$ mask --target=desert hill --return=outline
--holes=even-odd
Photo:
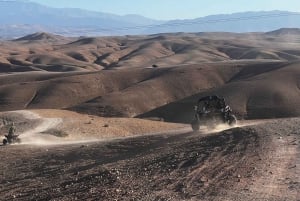
[[[223,84],[225,81],[230,79],[231,75],[234,70],[229,67],[223,68],[216,66],[214,70],[210,70],[210,65],[204,68],[195,65],[181,69],[180,67],[168,68],[138,69],[128,69],[113,71],[107,71],[76,73],[30,73],[14,74],[6,76],[0,76],[2,78],[0,92],[2,96],[1,102],[3,110],[13,110],[21,108],[67,108],[74,107],[79,110],[85,112],[90,111],[94,113],[103,107],[114,108],[124,116],[135,116],[151,109],[195,93],[202,89],[206,89]],[[104,111],[105,116],[111,116],[110,111]],[[198,78],[203,79],[200,83]],[[73,97],[68,99],[65,97]]]
[[[14,40],[17,41],[36,41],[34,40],[38,41],[42,40],[47,41],[53,41],[53,42],[62,40],[66,40],[68,39],[62,36],[48,33],[44,32],[35,32],[37,33],[30,34],[20,38]]]
[[[267,35],[277,35],[275,36],[281,35],[285,35],[287,34],[292,35],[296,35],[294,34],[299,35],[300,33],[300,29],[298,28],[282,28],[280,29],[264,33]]]
[[[0,58],[0,72],[49,71],[59,72],[66,71],[79,71],[124,68],[137,68],[150,67],[155,64],[160,67],[164,67],[187,64],[196,64],[206,62],[212,62],[251,59],[294,60],[299,60],[300,54],[297,42],[300,36],[294,33],[293,29],[286,29],[285,33],[279,30],[283,37],[268,33],[248,33],[244,34],[224,33],[189,33],[167,34],[144,36],[112,37],[90,37],[68,38],[46,33],[37,33],[20,38],[13,41],[2,41],[0,44],[1,53]]]
[[[299,36],[294,29],[277,30],[281,35],[269,33],[184,33],[158,34],[145,36],[107,37],[90,37],[70,38],[44,33],[37,33],[12,41],[1,41],[0,46],[0,95],[0,111],[31,108],[32,109],[45,108],[68,109],[101,116],[144,117],[158,117],[170,121],[187,122],[192,114],[191,108],[197,97],[209,94],[217,94],[225,96],[229,103],[241,118],[258,118],[292,116],[297,116],[300,112],[297,108],[299,100],[299,61],[300,55]],[[171,105],[182,105],[175,108]],[[183,106],[182,102],[188,102]]]
[[[241,118],[249,118],[253,119],[258,118],[273,118],[294,116],[298,116],[300,112],[299,108],[300,94],[299,86],[300,82],[299,62],[295,63],[274,63],[255,65],[248,66],[235,75],[230,81],[223,85],[206,91],[195,94],[187,98],[171,103],[138,116],[139,117],[156,117],[167,121],[188,123],[193,115],[193,105],[195,105],[200,97],[215,94],[225,97],[228,104],[232,107],[234,112]]]

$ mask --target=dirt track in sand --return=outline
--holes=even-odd
[[[49,146],[23,145],[0,147],[0,153],[3,158],[0,163],[0,193],[3,200],[75,200],[215,200],[299,200],[300,181],[299,167],[300,119],[280,119],[265,121],[260,124],[226,130],[208,134],[201,132],[185,132],[174,134],[163,134],[143,136],[112,140],[104,142],[82,143],[77,144]]]
[[[146,135],[164,132],[176,132],[190,129],[189,126],[182,124],[176,124],[129,118],[105,118],[89,115],[84,115],[69,111],[63,110],[51,110],[48,109],[44,110],[23,110],[0,113],[0,119],[8,122],[4,125],[0,121],[0,133],[7,133],[11,121],[14,121],[17,128],[16,134],[19,134],[23,144],[48,145],[67,144],[106,140],[108,139],[121,138],[140,135]]]

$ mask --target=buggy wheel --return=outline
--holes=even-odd
[[[200,124],[198,119],[194,119],[191,123],[191,128],[192,126],[193,131],[199,131],[200,127]]]
[[[231,126],[235,126],[237,122],[237,117],[236,119],[235,115],[230,115],[229,117],[228,124]]]
[[[8,143],[7,139],[3,139],[3,145],[6,145]]]

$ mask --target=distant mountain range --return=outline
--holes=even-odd
[[[258,32],[262,32],[269,31],[281,28],[300,28],[300,13],[281,11],[247,12],[241,13],[237,13],[226,15],[216,15],[188,20],[181,20],[163,21],[155,20],[136,15],[127,15],[123,16],[112,14],[85,10],[74,8],[53,8],[28,1],[16,1],[0,0],[0,38],[14,38],[19,37],[36,32],[49,32],[62,35],[71,36],[120,35],[143,34],[165,33],[174,32]]]
[[[122,16],[111,14],[91,11],[74,8],[53,8],[27,1],[6,1],[0,0],[0,37],[18,37],[35,32],[51,32],[53,33],[71,36],[73,35],[77,36],[82,35],[113,35],[136,34],[136,30],[115,30],[122,27],[133,27],[162,24],[165,22],[146,18],[138,15],[128,15]]]
[[[300,28],[300,13],[283,11],[263,11],[259,12],[246,12],[229,14],[213,15],[205,17],[188,20],[176,20],[170,21],[166,23],[162,26],[158,26],[147,30],[148,33],[182,32],[248,32],[266,32],[282,28]]]

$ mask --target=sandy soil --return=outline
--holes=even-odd
[[[182,131],[175,133],[165,133],[102,141],[60,145],[46,145],[40,146],[29,144],[0,147],[0,152],[2,157],[0,175],[0,192],[2,200],[136,200],[279,200],[299,200],[300,180],[299,168],[300,118],[262,121],[243,122],[243,126],[230,129],[221,129],[217,132],[208,132],[204,130],[197,132]],[[50,112],[42,111],[38,114],[47,118],[56,118],[62,113],[62,119],[70,118],[70,114],[59,111]],[[42,120],[36,127],[45,124]],[[161,127],[160,122],[153,122]],[[82,127],[78,123],[76,127]]]
[[[17,128],[18,128],[16,134],[19,134],[23,144],[33,144],[40,145],[59,144],[74,143],[103,140],[127,137],[141,135],[147,135],[164,132],[164,133],[180,131],[190,129],[189,126],[182,124],[167,123],[163,122],[129,118],[106,118],[89,115],[80,114],[78,113],[65,110],[55,110],[46,109],[42,110],[25,110],[6,112],[0,113],[0,119],[2,119],[1,133],[7,133],[9,127],[11,122],[14,122]],[[5,120],[5,126],[3,123]]]

